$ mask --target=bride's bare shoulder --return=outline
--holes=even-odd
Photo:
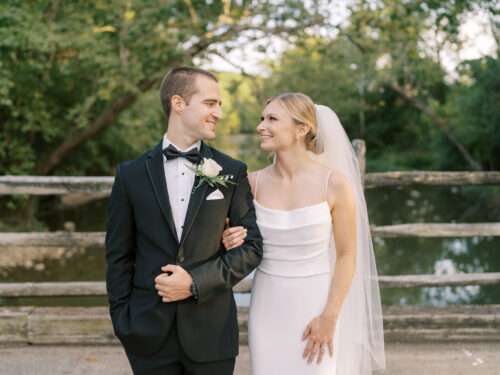
[[[339,170],[331,169],[330,171],[328,183],[328,200],[335,205],[335,201],[346,202],[352,201],[354,198],[354,193],[350,182],[346,175]]]
[[[255,190],[256,172],[258,171],[248,172],[248,178],[251,188],[252,192],[256,191]]]
[[[253,171],[248,173],[248,177],[252,192],[255,192],[255,188],[257,177],[257,175],[263,171],[264,171],[269,167],[266,167],[259,170]]]

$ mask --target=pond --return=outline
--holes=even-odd
[[[447,223],[499,222],[498,202],[499,188],[490,186],[464,187],[444,187],[414,186],[399,188],[378,188],[366,190],[366,199],[369,211],[370,223],[374,225],[383,225],[424,222]],[[380,238],[374,237],[374,245],[379,275],[442,274],[481,272],[500,272],[500,237],[436,238],[422,238],[410,237]],[[0,253],[0,282],[51,281],[104,281],[105,261],[103,248],[84,249],[45,249],[36,253],[42,256]],[[483,304],[500,303],[500,285],[482,286],[415,288],[381,288],[383,304],[415,304],[441,306],[460,303]],[[74,222],[77,231],[105,231],[108,200],[97,200],[76,209],[57,211],[48,209],[56,197],[42,198],[39,218],[52,230],[62,230],[65,222]],[[247,162],[251,170],[259,168],[269,162],[269,158],[258,150],[252,137],[234,137],[220,140],[218,147]],[[60,298],[29,298],[0,298],[0,305],[106,305],[106,299],[93,297]],[[244,305],[248,304],[249,295],[237,295],[237,303]]]

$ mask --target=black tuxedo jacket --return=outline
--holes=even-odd
[[[256,223],[253,199],[248,181],[246,165],[202,143],[200,151],[203,157],[215,160],[223,168],[220,175],[232,175],[236,184],[225,187],[211,187],[205,182],[191,195],[181,239],[177,237],[170,207],[160,142],[155,148],[136,159],[120,164],[117,169],[108,208],[109,213],[106,237],[106,283],[114,332],[128,352],[141,356],[153,356],[160,348],[176,318],[179,339],[186,353],[192,360],[202,362],[213,361],[235,357],[238,353],[238,333],[237,312],[232,287],[252,271],[259,264],[262,257],[262,239]],[[154,287],[154,279],[162,272],[161,267],[168,264],[178,264],[190,272],[198,287],[199,297],[171,303],[164,303]],[[226,217],[229,217],[231,226],[241,225],[249,229],[244,245],[226,252],[220,241]],[[225,195],[223,200],[206,200],[207,195],[218,188]]]

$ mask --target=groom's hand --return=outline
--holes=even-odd
[[[172,302],[186,299],[192,296],[191,290],[192,278],[190,274],[180,266],[174,265],[166,265],[160,269],[164,272],[155,278],[155,287],[162,298],[163,302]]]

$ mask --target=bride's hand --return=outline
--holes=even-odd
[[[247,235],[247,229],[241,226],[233,227],[228,226],[229,221],[226,218],[226,228],[222,235],[222,242],[226,250],[230,250],[237,247],[242,245]]]
[[[303,358],[307,358],[308,363],[311,363],[317,354],[317,364],[321,362],[325,352],[325,347],[327,345],[330,356],[333,357],[333,338],[337,320],[336,317],[322,314],[316,317],[307,325],[303,335],[302,340],[308,340],[303,354]]]

